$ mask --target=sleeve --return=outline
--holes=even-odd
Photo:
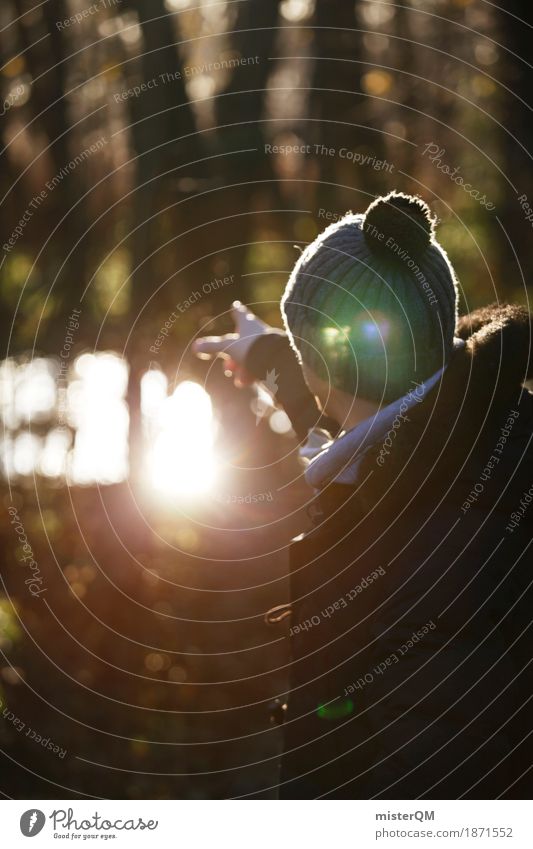
[[[285,333],[281,330],[273,329],[255,339],[247,355],[244,364],[245,369],[257,382],[264,383],[268,374],[274,370],[277,388],[274,398],[276,404],[282,407],[290,419],[293,428],[300,440],[305,440],[313,428],[321,428],[334,435],[338,432],[338,424],[332,419],[322,414],[314,397],[305,383],[301,367]]]

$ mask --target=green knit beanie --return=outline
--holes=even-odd
[[[393,192],[374,201],[363,215],[349,213],[318,236],[303,253],[293,269],[281,303],[284,320],[291,343],[301,361],[332,386],[366,400],[389,402],[407,393],[414,383],[420,383],[445,365],[451,356],[457,318],[458,292],[455,274],[445,252],[435,238],[435,223],[428,206],[418,197]]]

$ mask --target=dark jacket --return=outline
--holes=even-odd
[[[532,652],[533,396],[521,386],[531,375],[531,322],[525,309],[493,306],[461,319],[459,331],[467,346],[455,353],[442,380],[391,435],[389,453],[384,456],[377,444],[365,457],[356,487],[330,484],[315,498],[312,529],[291,545],[291,692],[284,723],[284,751],[281,773],[281,796],[287,798],[528,798],[532,792],[531,745],[533,698]]]

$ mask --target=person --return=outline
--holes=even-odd
[[[529,745],[532,728],[531,621],[531,550],[533,511],[533,395],[523,386],[531,376],[531,316],[523,307],[496,304],[458,316],[459,287],[454,270],[437,238],[430,210],[420,198],[394,192],[371,203],[365,214],[349,214],[323,231],[298,259],[280,303],[286,332],[269,328],[241,304],[235,304],[236,333],[196,340],[195,352],[202,357],[225,356],[241,384],[260,379],[273,367],[279,375],[276,399],[292,420],[312,497],[311,527],[290,544],[290,606],[270,618],[289,634],[291,654],[290,696],[282,712],[284,743],[280,781],[281,798],[528,798],[533,782]]]

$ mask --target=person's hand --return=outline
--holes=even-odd
[[[235,325],[236,332],[218,336],[201,337],[193,343],[192,349],[195,354],[202,359],[210,359],[218,356],[226,360],[226,371],[233,375],[237,386],[241,386],[252,383],[254,379],[247,373],[244,364],[248,352],[255,339],[269,330],[269,326],[257,317],[244,305],[236,300],[233,304],[232,315]]]

